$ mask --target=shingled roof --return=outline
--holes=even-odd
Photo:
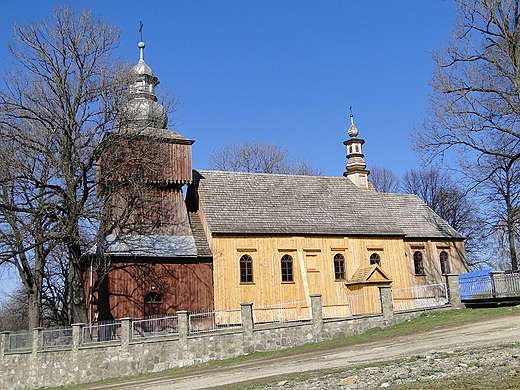
[[[407,238],[443,238],[464,239],[465,237],[459,233],[441,218],[416,195],[409,194],[381,193],[380,195],[387,209],[396,216],[396,220],[399,226],[405,233]]]
[[[198,195],[208,227],[212,233],[229,234],[298,234],[321,235],[385,235],[419,237],[463,238],[419,199],[414,195],[394,194],[380,194],[375,191],[359,189],[346,177],[307,176],[199,170],[194,172],[194,185]]]

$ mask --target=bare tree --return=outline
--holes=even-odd
[[[433,88],[428,115],[420,127],[412,136],[416,148],[425,160],[454,156],[463,173],[469,173],[474,185],[484,186],[490,181],[499,182],[494,176],[513,168],[520,157],[520,0],[457,0],[457,24],[447,45],[434,54],[436,70],[430,84]],[[506,224],[512,269],[517,270],[518,266],[514,224]],[[504,205],[504,220],[512,221],[512,214],[517,205],[507,205],[507,197],[499,196],[492,201]],[[508,189],[501,189],[497,192],[509,193]]]
[[[28,301],[24,287],[21,286],[13,291],[6,300],[0,302],[0,331],[15,331],[24,330],[29,328],[28,313],[29,309],[28,305]]]
[[[370,170],[370,181],[376,190],[376,191],[386,193],[394,193],[399,191],[400,187],[400,180],[390,169],[382,168],[377,166],[373,166]]]
[[[32,294],[32,285],[37,292],[36,305],[41,305],[42,275],[49,253],[59,244],[65,249],[66,263],[65,275],[66,295],[65,309],[69,322],[86,322],[86,314],[83,275],[86,265],[84,254],[91,244],[83,233],[94,232],[99,215],[100,206],[95,196],[95,163],[102,150],[101,137],[116,126],[116,114],[124,99],[127,82],[128,68],[111,59],[111,53],[118,46],[119,30],[87,10],[76,13],[68,5],[54,9],[51,19],[45,19],[40,23],[15,24],[13,39],[9,46],[12,57],[12,69],[6,76],[6,84],[0,92],[0,132],[1,158],[7,173],[2,178],[0,208],[3,252],[0,261],[10,262],[16,266],[28,293]]]
[[[313,168],[303,159],[290,159],[288,151],[279,145],[273,144],[269,145],[259,141],[247,141],[242,143],[238,142],[232,144],[213,151],[209,156],[210,164],[210,168],[225,171],[234,171],[264,173],[306,175],[321,175],[321,171]]]
[[[465,244],[469,260],[471,266],[483,261],[480,257],[480,253],[485,237],[485,225],[479,209],[474,199],[446,173],[436,168],[431,168],[426,170],[410,170],[405,173],[402,182],[402,189],[404,192],[414,194],[418,196],[442,218],[460,233],[467,237]]]
[[[466,168],[467,175],[475,182],[481,182],[477,189],[477,194],[481,197],[487,224],[488,234],[495,239],[494,246],[495,250],[490,256],[497,258],[496,252],[501,254],[509,259],[510,267],[514,270],[518,270],[518,256],[517,249],[520,237],[520,172],[519,167],[520,161],[496,156],[484,156],[478,160],[476,164]],[[482,175],[486,175],[486,180],[481,180]]]

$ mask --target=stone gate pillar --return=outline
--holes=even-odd
[[[7,352],[8,351],[9,337],[10,332],[9,331],[5,331],[0,333],[0,361],[3,361],[4,359],[5,352]]]
[[[505,279],[503,275],[505,275],[505,271],[493,271],[489,273],[491,278],[492,288],[492,292],[493,298],[505,297],[507,295],[506,292],[506,286]]]
[[[322,302],[322,294],[310,294],[311,306],[311,312],[313,327],[313,332],[314,336],[318,342],[322,340],[323,321]]]
[[[383,317],[385,319],[389,319],[393,318],[394,314],[393,309],[393,301],[391,287],[390,285],[381,285],[377,287],[379,287],[381,306]]]
[[[446,274],[446,282],[448,290],[448,297],[449,301],[453,308],[458,309],[465,308],[465,305],[461,302],[460,287],[458,276],[457,274]]]
[[[248,335],[252,335],[254,327],[254,323],[252,309],[253,304],[251,303],[241,303],[241,320],[244,334],[250,336]]]

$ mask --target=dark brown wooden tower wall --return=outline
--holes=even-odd
[[[105,137],[101,154],[98,160],[98,195],[104,199],[103,221],[100,230],[100,241],[92,254],[107,260],[108,267],[99,269],[99,278],[94,272],[88,276],[87,297],[90,298],[90,281],[94,285],[91,308],[98,313],[98,320],[110,320],[125,317],[138,317],[172,314],[179,310],[200,311],[211,311],[213,307],[212,257],[207,242],[200,251],[200,234],[194,235],[191,226],[199,220],[190,221],[181,187],[192,182],[191,140],[167,129],[167,114],[155,97],[155,87],[159,82],[148,65],[144,61],[144,43],[140,42],[141,58],[133,70],[133,81],[130,85],[128,102],[120,109],[120,128]],[[195,231],[201,231],[197,225]]]

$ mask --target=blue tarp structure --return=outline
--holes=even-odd
[[[471,272],[459,275],[460,292],[461,296],[461,300],[466,300],[471,298],[477,295],[487,295],[491,294],[493,288],[492,285],[492,280],[490,274],[495,269],[486,269],[488,270],[483,270]],[[487,292],[490,294],[483,294]]]

